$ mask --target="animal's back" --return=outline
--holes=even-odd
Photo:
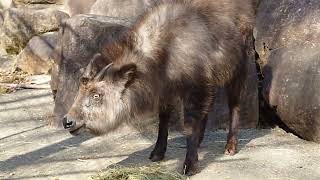
[[[214,1],[208,0],[162,0],[141,18],[134,27],[139,37],[137,48],[150,58],[158,57],[159,53],[166,53],[166,57],[162,61],[165,65],[167,79],[174,83],[179,84],[183,81],[193,82],[197,83],[201,79],[209,81],[214,85],[223,86],[232,80],[236,73],[245,68],[244,47],[243,35],[252,28],[253,13],[250,0],[218,0]]]

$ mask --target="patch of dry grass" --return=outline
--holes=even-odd
[[[187,178],[177,172],[170,171],[163,167],[157,164],[154,164],[149,166],[135,167],[116,167],[107,169],[101,172],[97,175],[92,177],[93,180],[186,180]]]
[[[19,84],[25,81],[25,79],[27,76],[27,74],[22,72],[15,72],[11,73],[0,73],[0,83],[8,83]],[[9,93],[14,91],[14,89],[6,87],[4,87],[0,86],[0,95],[2,94]]]

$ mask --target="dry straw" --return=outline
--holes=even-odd
[[[177,172],[170,171],[163,167],[157,164],[154,164],[149,166],[135,167],[117,167],[109,168],[101,172],[97,175],[91,178],[94,180],[186,180],[187,178]]]

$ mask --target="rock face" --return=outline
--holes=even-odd
[[[20,4],[18,3],[23,4],[54,4],[59,3],[62,1],[60,0],[13,0],[15,4]]]
[[[264,77],[263,88],[263,95],[269,106],[273,108],[281,120],[294,132],[305,139],[320,142],[320,50],[320,23],[319,19],[320,15],[320,1],[316,0],[301,1],[295,0],[285,0],[271,1],[265,0],[261,2],[258,12],[256,28],[256,50],[261,59],[261,65]]]
[[[78,15],[71,18],[64,23],[58,37],[59,41],[57,48],[58,53],[55,59],[55,63],[57,65],[54,70],[58,75],[55,73],[52,74],[52,89],[55,93],[55,109],[54,107],[55,120],[50,124],[53,126],[60,126],[62,116],[66,114],[67,110],[71,107],[75,96],[78,90],[78,83],[82,68],[86,67],[90,59],[95,53],[99,52],[103,42],[106,42],[110,38],[117,35],[129,25],[129,22],[123,19],[92,15]]]
[[[64,5],[66,0],[14,0],[13,5],[13,7],[20,8],[37,9],[42,9],[51,8],[63,11],[66,11]]]
[[[71,16],[73,16],[79,14],[87,14],[89,13],[92,6],[97,0],[68,0],[66,4],[65,3],[66,8],[70,15]],[[95,14],[94,12],[93,14]]]
[[[14,68],[14,59],[13,61],[12,57],[4,56],[0,56],[0,73],[3,73],[7,74],[11,72],[13,72]]]
[[[2,26],[4,20],[3,13],[4,13],[2,9],[0,9],[0,26]]]
[[[36,36],[31,39],[23,50],[17,57],[17,62],[16,66],[23,71],[28,73],[31,74],[37,74],[48,73],[51,68],[53,61],[51,58],[51,56],[54,52],[55,47],[57,43],[57,37],[58,33],[56,32],[52,33],[50,32],[44,34],[40,36]]]
[[[114,17],[118,17],[127,18],[129,19],[134,18],[140,14],[148,7],[152,5],[155,0],[120,0],[122,1],[116,0],[98,0],[92,5],[91,9],[90,14],[102,15]]]
[[[33,36],[42,34],[46,32],[54,31],[58,30],[63,20],[69,17],[66,13],[52,9],[35,10],[27,9],[20,9],[12,8],[5,11],[4,16],[4,21],[2,26],[0,30],[0,43],[1,47],[5,49],[9,54],[17,54],[25,47],[27,43]]]
[[[7,9],[13,6],[13,4],[12,0],[0,0],[0,9]]]

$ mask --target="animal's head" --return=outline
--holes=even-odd
[[[69,130],[73,134],[78,134],[80,129],[87,129],[92,133],[98,135],[107,133],[119,126],[122,123],[132,116],[132,108],[130,102],[130,93],[128,89],[134,81],[137,72],[137,68],[135,64],[130,64],[118,65],[110,63],[109,64],[101,54],[96,54],[85,69],[85,71],[80,79],[80,84],[78,94],[72,106],[63,119],[63,124],[64,128]]]

